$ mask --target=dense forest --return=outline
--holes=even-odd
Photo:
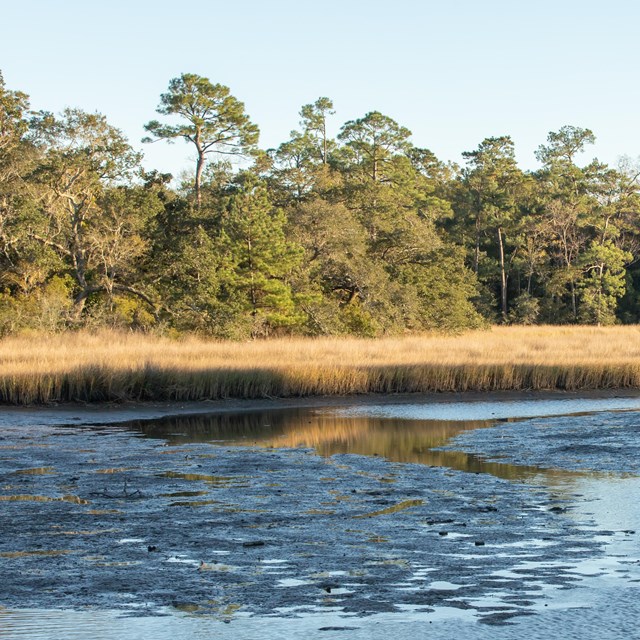
[[[519,169],[510,136],[488,138],[463,156],[461,165],[441,162],[430,150],[412,145],[410,131],[377,110],[343,124],[332,138],[333,101],[324,97],[301,107],[299,127],[276,150],[258,147],[259,130],[228,88],[194,74],[183,74],[160,97],[156,119],[145,124],[146,142],[187,141],[196,158],[192,171],[173,184],[171,175],[142,169],[140,153],[101,115],[71,108],[58,115],[31,111],[28,95],[6,87],[0,74],[0,336],[21,331],[107,326],[175,334],[186,332],[235,339],[287,334],[375,336],[433,329],[458,330],[490,324],[637,323],[640,317],[640,168],[625,160],[616,169],[595,160],[581,167],[576,158],[596,140],[590,130],[566,125],[551,133],[535,154],[542,168],[532,173]]]

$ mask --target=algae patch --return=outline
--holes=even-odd
[[[422,505],[424,501],[420,499],[414,499],[412,500],[406,500],[381,510],[353,516],[353,518],[367,518],[396,513],[400,511]]]
[[[58,498],[54,498],[46,496],[25,494],[20,494],[16,495],[0,496],[0,501],[10,502],[15,501],[51,502],[67,502],[75,504],[86,505],[91,503],[89,501],[77,496],[69,495],[65,495]]]

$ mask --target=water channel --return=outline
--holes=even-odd
[[[53,414],[5,412],[0,419],[0,638],[46,640],[73,638],[137,639],[338,637],[383,638],[394,636],[436,638],[635,638],[640,611],[640,397],[613,398],[431,403],[410,401],[223,412],[122,421],[122,417],[78,418],[71,424]]]

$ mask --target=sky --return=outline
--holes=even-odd
[[[487,136],[511,135],[522,169],[536,169],[535,149],[546,141],[547,134],[567,124],[592,129],[598,141],[579,162],[596,158],[615,165],[620,156],[640,157],[640,37],[640,4],[635,0],[539,0],[524,2],[517,0],[266,0],[193,0],[183,3],[160,0],[112,0],[108,3],[85,0],[0,0],[3,31],[0,41],[0,65],[7,87],[28,93],[33,109],[57,112],[69,106],[102,113],[145,154],[144,166],[175,174],[193,169],[194,153],[186,142],[142,144],[143,124],[159,116],[154,111],[171,78],[192,72],[229,87],[261,130],[260,147],[277,147],[298,125],[300,107],[325,95],[333,100],[336,112],[328,126],[334,136],[344,123],[377,109],[412,131],[414,145],[429,148],[443,161],[462,162],[461,152],[472,150]]]

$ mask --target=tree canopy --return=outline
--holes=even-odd
[[[69,107],[60,114],[32,111],[26,93],[6,87],[0,74],[0,335],[27,329],[59,330],[87,326],[113,326],[173,334],[187,332],[242,339],[281,335],[377,335],[429,330],[458,331],[491,323],[636,323],[640,321],[640,166],[627,158],[614,168],[595,160],[582,164],[578,161],[596,138],[591,130],[567,125],[551,132],[535,153],[541,168],[525,172],[518,166],[513,140],[507,135],[486,138],[462,154],[461,165],[441,161],[429,149],[413,145],[410,130],[378,110],[337,125],[333,100],[323,96],[299,108],[299,128],[273,150],[258,149],[258,129],[230,89],[193,73],[172,79],[156,110],[164,118],[146,123],[147,142],[184,140],[196,149],[196,163],[191,179],[173,186],[172,176],[142,169],[140,152],[103,115]]]
[[[231,95],[228,87],[218,84],[213,84],[207,79],[196,74],[184,73],[180,77],[170,80],[167,93],[161,94],[157,112],[162,115],[180,117],[180,122],[176,124],[164,124],[155,119],[147,123],[144,128],[152,135],[143,140],[150,143],[153,139],[172,141],[177,138],[181,138],[195,146],[197,153],[197,163],[195,177],[195,194],[198,207],[201,203],[201,184],[206,156],[213,153],[225,155],[241,155],[250,153],[258,142],[259,132],[258,127],[252,123],[244,111],[244,104]]]

